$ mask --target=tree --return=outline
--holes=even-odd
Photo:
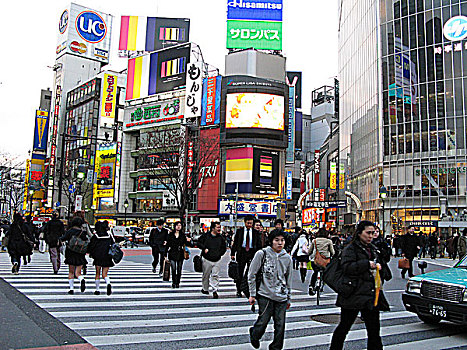
[[[89,202],[92,200],[93,190],[93,184],[88,183],[85,179],[79,180],[70,176],[64,176],[62,183],[62,193],[64,193],[67,200],[68,206],[68,218],[70,218],[72,213],[75,210],[74,205],[76,200],[76,196],[79,195],[83,196],[83,203]],[[69,189],[72,184],[75,189],[74,192],[70,192]]]
[[[21,211],[24,197],[25,171],[24,160],[20,160],[19,156],[10,153],[0,149],[0,201],[2,209],[4,213],[0,213],[0,214],[9,213],[11,218],[15,211]]]
[[[170,197],[165,199],[172,201],[181,219],[186,222],[185,214],[190,204],[194,204],[195,195],[199,184],[203,179],[204,170],[211,158],[210,153],[219,151],[219,139],[212,139],[201,136],[197,125],[182,126],[178,125],[171,125],[153,129],[141,135],[139,152],[137,162],[137,169],[144,169],[145,174],[137,187],[145,189],[161,189],[167,191]],[[203,152],[200,152],[200,145],[202,145]]]

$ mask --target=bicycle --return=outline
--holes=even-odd
[[[317,272],[317,279],[315,287],[315,290],[317,298],[317,306],[319,306],[320,294],[323,292],[324,288],[324,282],[321,277],[321,275],[323,271],[324,270],[320,268]]]

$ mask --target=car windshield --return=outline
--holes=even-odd
[[[458,268],[467,268],[467,255],[465,255],[456,265],[455,267]]]

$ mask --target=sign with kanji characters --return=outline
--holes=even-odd
[[[162,193],[163,198],[162,205],[162,209],[173,209],[177,207],[177,203],[176,198],[171,192],[167,190],[163,190]]]
[[[344,200],[337,200],[335,201],[314,201],[308,202],[308,206],[312,207],[313,208],[346,208],[348,203]]]
[[[235,200],[223,199],[219,199],[219,209],[218,214],[220,215],[227,216],[231,214],[235,214],[237,211],[237,216],[253,215],[257,215],[259,217],[277,217],[278,202],[274,201],[249,200],[239,199],[237,202],[236,211],[235,210]]]
[[[187,70],[186,87],[185,112],[185,118],[192,118],[201,116],[202,84],[203,73],[202,66],[202,62],[190,63]]]
[[[201,126],[207,126],[221,123],[220,122],[220,115],[221,93],[221,82],[222,76],[218,76],[214,77],[211,77],[204,79],[203,84],[202,109],[201,122]]]
[[[97,198],[110,197],[114,196],[115,173],[116,151],[117,143],[104,143],[97,146],[99,147],[96,153],[94,172],[97,177],[96,182],[94,185],[94,192],[93,199],[96,200]],[[95,205],[97,206],[97,202]]]
[[[268,21],[253,21],[231,20],[227,20],[227,48],[236,49],[234,48],[243,49],[250,48],[268,50],[282,50],[282,22]]]
[[[104,74],[102,90],[100,120],[100,125],[105,125],[103,124],[114,125],[116,104],[117,84],[117,75]]]
[[[292,198],[292,171],[288,170],[287,172],[286,183],[286,198],[287,200],[291,200]]]
[[[325,213],[324,209],[318,208],[307,208],[302,211],[302,221],[303,225],[308,225],[313,224],[317,222],[321,222],[325,221]]]

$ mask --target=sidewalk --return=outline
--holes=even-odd
[[[2,279],[0,277],[0,335],[0,349],[43,350],[95,350],[98,349],[89,344],[79,335],[67,327],[61,322],[37,306],[30,300]]]

